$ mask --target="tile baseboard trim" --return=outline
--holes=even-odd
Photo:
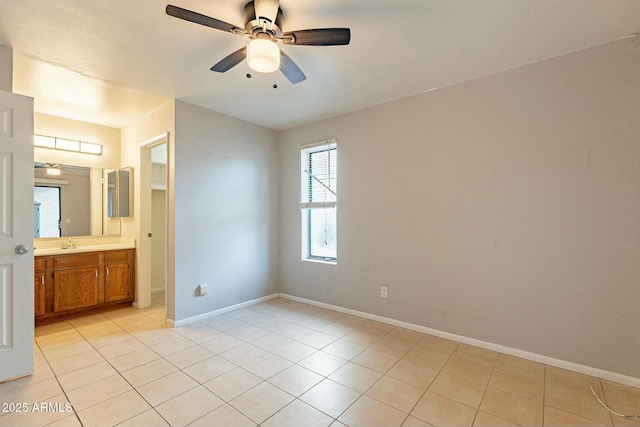
[[[640,379],[622,374],[604,370],[526,351],[476,339],[450,333],[394,319],[316,301],[287,294],[282,293],[278,295],[283,298],[360,317],[427,334],[466,344],[533,361],[587,375],[631,386],[640,387]]]
[[[208,318],[213,316],[225,313],[238,309],[257,304],[266,301],[277,298],[279,296],[277,293],[251,300],[245,302],[222,308],[190,317],[176,321],[172,319],[166,319],[165,323],[172,327],[178,327],[182,326]]]

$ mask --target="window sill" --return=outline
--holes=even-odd
[[[329,260],[318,258],[304,258],[300,260],[302,261],[316,263],[332,265],[337,265],[337,260]]]

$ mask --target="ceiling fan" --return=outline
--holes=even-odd
[[[350,28],[329,28],[311,29],[283,32],[281,24],[283,15],[278,0],[253,0],[244,5],[244,29],[208,16],[172,5],[166,6],[166,13],[171,16],[234,34],[247,37],[251,40],[246,46],[232,53],[211,67],[212,71],[224,73],[246,59],[250,68],[258,72],[269,73],[279,69],[291,83],[296,84],[306,79],[305,75],[292,59],[277,46],[278,42],[291,45],[324,46],[348,45],[350,41]]]

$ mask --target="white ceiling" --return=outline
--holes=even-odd
[[[640,0],[395,0],[281,0],[284,30],[331,27],[350,27],[352,35],[350,46],[285,46],[281,47],[307,75],[307,80],[292,86],[280,72],[246,79],[247,66],[242,63],[223,75],[208,69],[225,56],[245,45],[248,39],[165,15],[166,3],[158,0],[0,0],[0,44],[14,48],[14,91],[35,97],[36,111],[120,128],[172,97],[274,129],[280,130],[513,68],[625,37],[640,30]],[[243,27],[242,8],[246,0],[168,0],[173,4]]]

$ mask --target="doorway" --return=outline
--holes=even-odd
[[[164,134],[140,144],[140,217],[138,263],[138,283],[134,305],[138,308],[147,308],[152,307],[163,313],[166,320],[170,313],[169,301],[171,301],[171,282],[168,275],[168,241],[169,203],[168,184],[169,180],[168,167],[168,134]]]
[[[166,233],[167,225],[166,221],[167,201],[166,189],[167,175],[167,147],[166,142],[151,147],[151,168],[152,172],[151,187],[151,307],[166,307],[166,250],[167,242]]]

